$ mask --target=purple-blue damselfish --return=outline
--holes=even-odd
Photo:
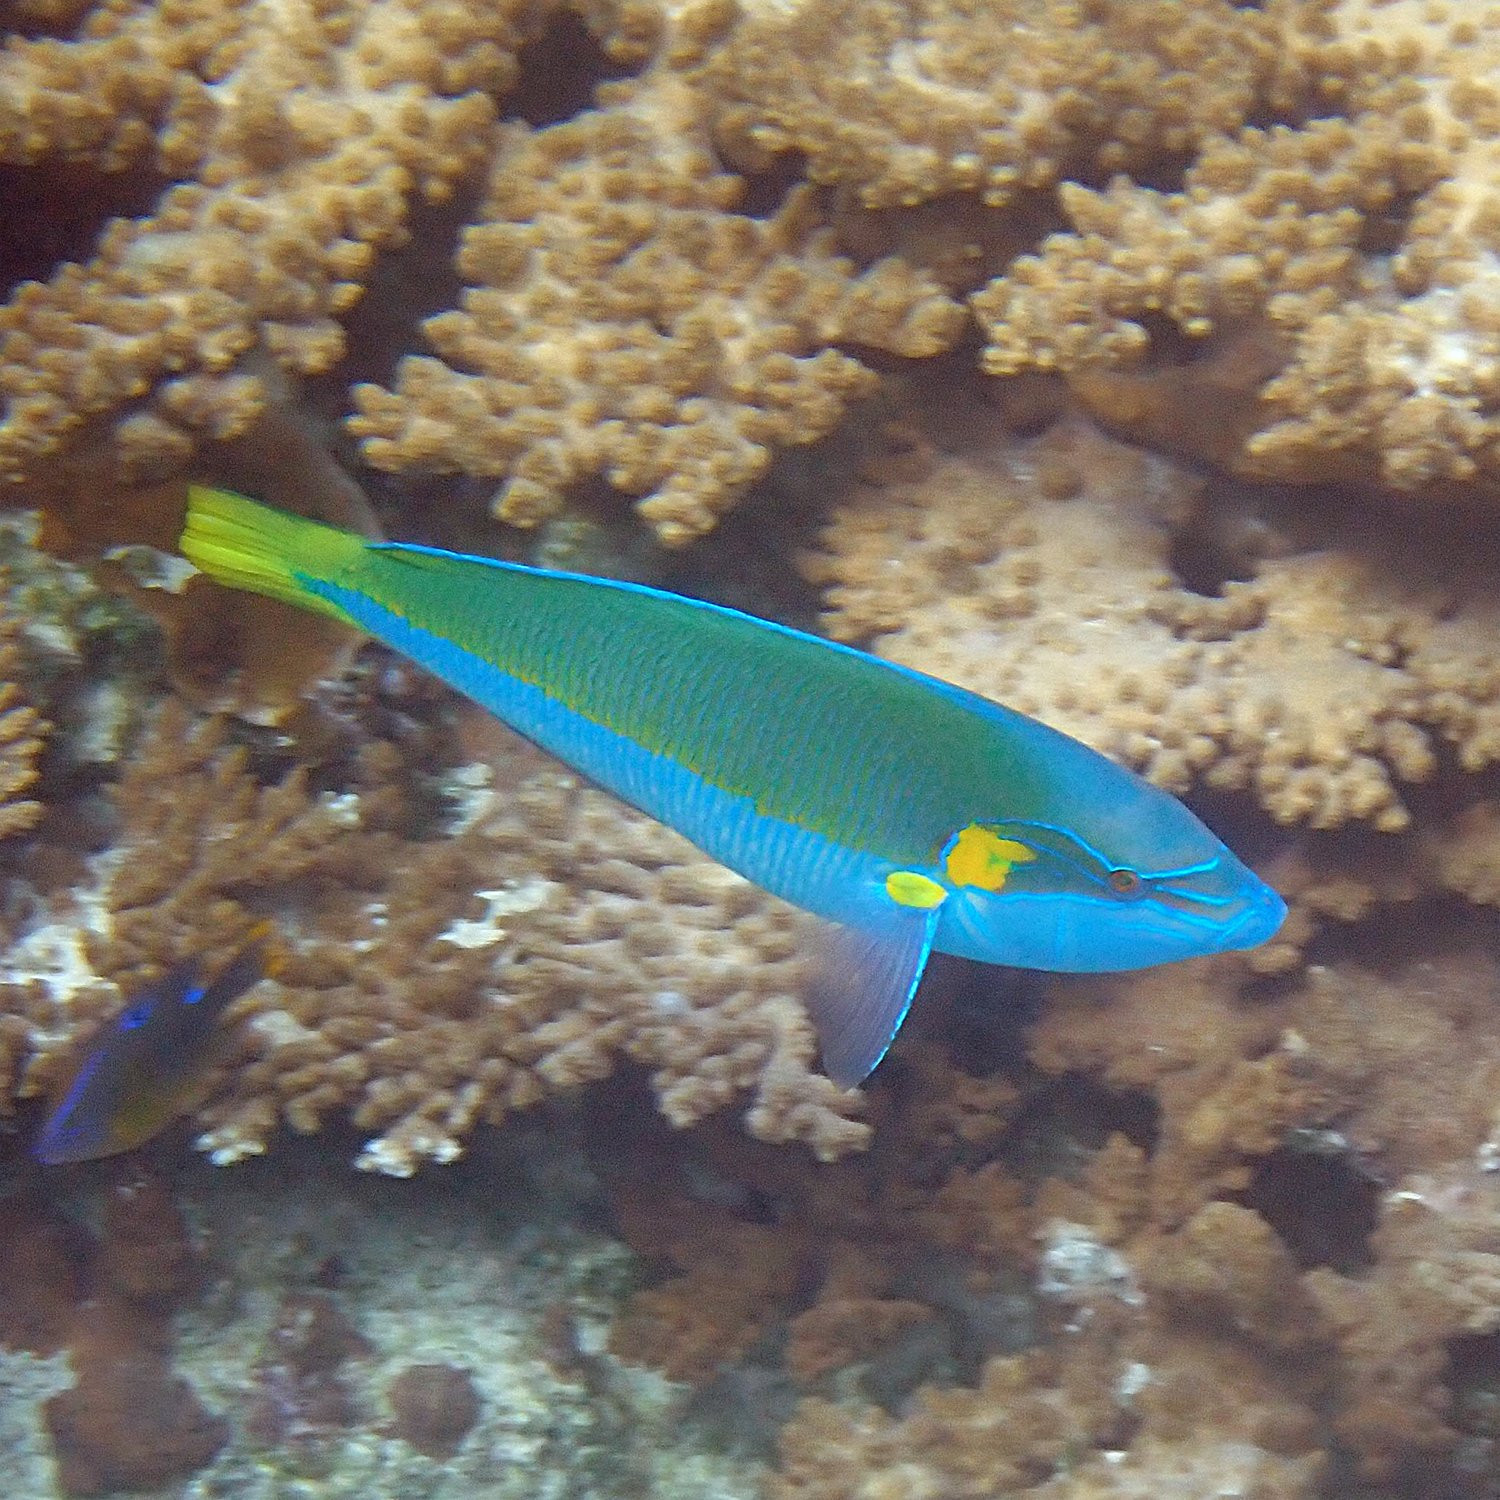
[[[192,1100],[214,1040],[218,1021],[227,1007],[275,967],[268,955],[269,923],[260,923],[208,983],[201,980],[202,958],[197,954],[180,962],[138,993],[91,1041],[63,1087],[33,1146],[35,1156],[47,1166],[89,1160],[133,1149],[151,1139]]]

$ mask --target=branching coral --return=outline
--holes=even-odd
[[[809,0],[792,7],[767,7],[746,20],[708,66],[719,138],[733,160],[760,169],[781,152],[803,153],[812,179],[851,187],[868,207],[909,206],[955,192],[976,192],[995,205],[1075,171],[1115,170],[1190,151],[1213,133],[1240,125],[1263,94],[1273,70],[1272,30],[1261,17],[1218,0],[1192,5],[1169,0],[1078,5],[1026,0]]]
[[[1350,962],[1314,971],[1270,1006],[1254,1003],[1227,966],[1189,986],[1167,972],[1111,985],[1107,996],[1094,983],[1060,987],[1032,1042],[1033,1057],[1047,1070],[1082,1069],[1117,1087],[1149,1090],[1161,1105],[1160,1139],[1148,1173],[1149,1218],[1172,1229],[1165,1240],[1142,1237],[1127,1254],[1140,1265],[1145,1296],[1189,1311],[1205,1297],[1252,1342],[1274,1350],[1286,1336],[1332,1363],[1333,1426],[1375,1479],[1416,1455],[1446,1452],[1457,1439],[1445,1419],[1445,1340],[1500,1329],[1492,1235],[1494,1099],[1500,1044],[1488,1001],[1497,980],[1492,959],[1456,932],[1442,960],[1421,959],[1377,973]],[[1280,1239],[1245,1219],[1237,1227],[1223,1220],[1228,1208],[1204,1198],[1234,1193],[1272,1217]],[[1295,1253],[1306,1273],[1235,1263],[1259,1242],[1261,1255]]]
[[[1244,1442],[1204,1437],[1165,1440],[1144,1436],[1125,1450],[1107,1450],[1073,1467],[1064,1456],[1089,1440],[1087,1433],[1037,1432],[1036,1408],[1048,1412],[1047,1391],[1028,1390],[1018,1399],[1003,1382],[989,1374],[978,1392],[951,1392],[947,1400],[932,1399],[907,1418],[895,1421],[872,1409],[851,1418],[826,1403],[808,1402],[788,1429],[784,1442],[785,1467],[768,1486],[773,1500],[851,1500],[874,1493],[937,1494],[962,1498],[1006,1494],[1049,1500],[1194,1500],[1206,1494],[1254,1495],[1260,1500],[1316,1500],[1324,1464],[1318,1455],[1287,1457]],[[1051,1392],[1050,1415],[1059,1430],[1075,1398],[1073,1392]],[[1023,1429],[1012,1439],[1000,1440],[997,1428],[1015,1420]],[[1041,1482],[1033,1482],[1054,1468],[1067,1472]],[[1099,1418],[1106,1425],[1112,1413],[1102,1404]]]
[[[363,786],[338,795],[310,796],[301,771],[264,788],[247,775],[243,756],[171,712],[125,775],[115,798],[124,824],[116,850],[101,863],[93,927],[69,962],[129,987],[146,968],[235,939],[257,912],[271,914],[287,954],[244,1031],[235,1068],[203,1112],[206,1146],[225,1159],[260,1150],[280,1119],[309,1132],[343,1110],[372,1135],[361,1164],[406,1173],[423,1159],[452,1159],[472,1125],[607,1073],[623,1055],[649,1068],[664,1113],[684,1125],[749,1095],[749,1129],[768,1140],[803,1140],[821,1155],[837,1156],[864,1141],[858,1101],[812,1070],[814,1040],[797,1002],[800,930],[795,915],[694,852],[676,836],[516,751],[500,760],[498,785],[466,831],[419,840],[404,833],[403,799],[389,753],[366,758]],[[33,1088],[53,1072],[62,1041],[111,1002],[96,984],[70,1002],[33,986],[19,1000],[34,1029]]]
[[[429,349],[356,393],[353,432],[376,467],[480,476],[504,518],[531,524],[607,484],[671,544],[706,533],[784,448],[830,432],[877,385],[920,431],[904,454],[877,452],[807,560],[832,632],[1036,714],[1191,796],[1294,902],[1285,940],[1259,954],[1119,978],[1025,981],[937,966],[910,1028],[861,1097],[819,1077],[798,996],[805,929],[796,916],[621,807],[431,696],[391,735],[351,721],[332,752],[300,721],[280,739],[201,725],[173,707],[117,782],[78,795],[73,845],[44,848],[37,883],[13,904],[0,1035],[5,1100],[45,1090],[88,1028],[181,953],[220,949],[269,916],[285,961],[229,1021],[226,1057],[192,1126],[221,1162],[348,1117],[368,1138],[360,1164],[399,1174],[458,1155],[477,1126],[636,1063],[673,1125],[737,1108],[773,1151],[711,1124],[673,1142],[686,1165],[670,1178],[655,1156],[619,1172],[610,1221],[655,1273],[610,1329],[610,1350],[694,1382],[696,1403],[732,1386],[802,1405],[782,1438],[777,1497],[1199,1495],[1216,1486],[1303,1500],[1333,1462],[1374,1487],[1441,1473],[1466,1433],[1465,1360],[1499,1385],[1500,1277],[1494,1238],[1500,1056],[1493,957],[1500,638],[1489,538],[1434,525],[1418,544],[1373,520],[1357,491],[1249,492],[1109,441],[1072,415],[1042,436],[995,437],[1004,413],[1032,434],[1064,383],[1115,428],[1260,476],[1357,479],[1490,505],[1500,443],[1496,164],[1500,77],[1491,30],[1444,6],[1334,0],[1081,6],[825,0],[778,8],[627,3],[100,5],[36,0],[10,12],[77,37],[12,43],[0,57],[0,157],[16,172],[67,162],[161,203],[0,312],[0,469],[23,482],[100,438],[140,474],[178,465],[205,434],[274,444],[267,403],[298,404],[294,372],[330,370],[378,254],[408,234],[413,201],[459,193],[461,305],[426,321]],[[641,75],[542,108],[520,73],[559,20]],[[962,314],[941,288],[995,273],[1016,244],[1030,248],[977,297],[993,390],[943,360],[908,394],[903,365],[955,346]],[[36,726],[0,696],[0,792],[23,798]],[[634,1156],[626,1084],[588,1096]],[[927,270],[936,222],[968,249]],[[1038,246],[1056,203],[1073,227]]]
[[[1290,479],[1377,478],[1395,490],[1443,490],[1480,475],[1493,482],[1500,423],[1500,323],[1494,311],[1500,278],[1500,197],[1492,186],[1500,139],[1500,42],[1465,6],[1330,2],[1282,8],[1284,63],[1311,99],[1310,112],[1340,114],[1301,126],[1248,129],[1209,141],[1173,194],[1119,179],[1102,191],[1064,183],[1058,198],[1073,227],[1020,260],[973,301],[989,340],[985,367],[996,374],[1040,367],[1068,372],[1105,417],[1128,430],[1222,458],[1244,473]],[[1267,339],[1268,364],[1241,361],[1238,391],[1213,423],[1192,407],[1173,415],[1171,393],[1184,360],[1207,363],[1249,331]],[[1142,369],[1136,380],[1098,378],[1100,365]]]
[[[1197,486],[1182,472],[1075,425],[988,456],[939,460],[926,476],[872,487],[839,510],[808,570],[828,588],[830,631],[1054,723],[1179,792],[1194,784],[1249,789],[1279,821],[1326,828],[1357,819],[1391,831],[1410,821],[1399,785],[1429,778],[1445,741],[1472,772],[1494,762],[1500,739],[1500,685],[1492,666],[1500,640],[1480,574],[1466,579],[1460,561],[1444,590],[1394,566],[1391,554],[1376,545],[1323,547],[1247,563],[1253,577],[1227,583],[1217,597],[1185,588],[1173,571],[1173,547],[1194,533]]]
[[[774,1495],[841,1497],[875,1493],[1198,1496],[1209,1473],[1267,1495],[1315,1496],[1335,1444],[1372,1484],[1392,1483],[1412,1465],[1442,1464],[1456,1443],[1454,1349],[1470,1340],[1474,1364],[1490,1369],[1500,1315],[1493,1233],[1494,1077],[1500,1037],[1483,996],[1493,992],[1495,963],[1474,941],[1437,962],[1421,959],[1380,974],[1346,962],[1270,994],[1257,992],[1240,959],[1119,979],[1054,982],[1030,1051],[1042,1073],[1099,1089],[1086,1120],[1108,1112],[1110,1100],[1150,1098],[1157,1108],[1146,1149],[1116,1135],[1025,1189],[1008,1171],[1006,1148],[979,1170],[912,1148],[903,1089],[894,1090],[874,1171],[858,1158],[798,1194],[739,1159],[741,1181],[772,1194],[785,1213],[781,1254],[815,1232],[830,1266],[810,1308],[791,1319],[786,1361],[808,1395],[783,1433]],[[1020,1355],[990,1353],[971,1378],[926,1383],[893,1414],[846,1399],[851,1389],[879,1389],[881,1355],[859,1337],[881,1323],[922,1330],[922,1306],[984,1338],[980,1265],[992,1254],[1040,1305],[1041,1344]],[[702,1349],[727,1303],[700,1295],[675,1297],[674,1349]],[[799,1329],[837,1330],[838,1309],[858,1295],[871,1299],[862,1328],[832,1338],[805,1364]],[[933,1220],[932,1206],[987,1178],[989,1218]],[[935,1342],[929,1322],[922,1341],[882,1356],[909,1371]],[[760,1229],[728,1220],[709,1240],[749,1248]],[[945,1254],[972,1268],[957,1299],[935,1267]],[[882,1244],[870,1255],[848,1242],[875,1230]],[[914,1183],[941,1181],[920,1193],[929,1207],[911,1211]],[[1019,1120],[1043,1104],[1032,1080]],[[819,1381],[841,1362],[847,1371],[835,1388]],[[714,1256],[689,1257],[707,1273]]]
[[[525,523],[557,510],[571,484],[597,474],[632,496],[668,542],[702,533],[783,447],[819,438],[877,377],[840,344],[928,356],[956,340],[965,315],[929,278],[894,258],[862,272],[838,254],[810,199],[800,193],[766,220],[733,211],[743,184],[719,168],[700,119],[704,104],[679,75],[721,18],[685,16],[659,75],[627,97],[549,129],[493,131],[496,103],[517,80],[517,52],[567,6],[514,0],[467,8],[424,0],[379,5],[350,0],[332,7],[100,6],[75,40],[13,41],[0,60],[0,160],[24,164],[61,160],[176,179],[150,215],[107,225],[91,259],[20,287],[0,315],[0,477],[23,481],[47,459],[105,441],[118,472],[144,477],[181,470],[199,442],[251,432],[272,398],[267,371],[327,372],[346,347],[341,318],[360,297],[381,249],[403,243],[414,198],[448,199],[457,184],[489,170],[488,198],[458,257],[470,293],[427,328],[440,358],[409,359],[392,393],[361,387],[354,427],[376,465],[505,477],[499,511]],[[603,3],[580,7],[618,57],[641,60],[661,42],[662,21],[649,6]]]
[[[377,466],[492,478],[502,516],[533,523],[596,478],[631,496],[661,538],[679,544],[705,532],[783,448],[823,435],[877,382],[875,350],[920,359],[953,346],[963,324],[898,212],[946,198],[979,247],[965,262],[980,277],[999,269],[1002,246],[1032,248],[974,299],[992,372],[1061,368],[1111,422],[1266,476],[1379,478],[1394,488],[1443,490],[1494,471],[1500,331],[1493,316],[1500,210],[1492,196],[1500,52],[1460,6],[1302,0],[1257,9],[1208,0],[1078,6],[824,0],[764,12],[712,3],[660,9],[649,0],[504,0],[468,9],[430,0],[286,7],[194,4],[85,7],[75,37],[13,38],[0,60],[0,162],[80,165],[158,202],[150,213],[108,223],[89,257],[21,286],[0,314],[0,476],[26,481],[52,456],[105,450],[134,475],[180,470],[201,440],[252,433],[269,399],[265,371],[328,372],[345,349],[344,318],[371,279],[378,255],[408,235],[412,204],[488,177],[484,204],[458,252],[463,305],[427,321],[433,354],[409,357],[391,385],[356,387],[354,429]],[[598,87],[592,107],[543,128],[493,124],[537,40],[581,17],[610,65],[640,68],[639,79]],[[893,213],[889,256],[863,268],[837,252],[860,238],[836,198]],[[1184,360],[1231,398],[1215,422],[1176,400]],[[757,212],[725,165],[759,174],[783,206]],[[1053,196],[1074,229],[1034,245]]]
[[[702,1382],[724,1364],[740,1359],[759,1336],[763,1336],[809,1273],[810,1248],[801,1234],[787,1234],[778,1227],[747,1225],[725,1210],[713,1211],[646,1190],[622,1204],[623,1230],[637,1252],[667,1257],[684,1272],[637,1294],[611,1333],[611,1350],[625,1360],[657,1367],[676,1380]]]
[[[1103,1390],[1050,1391],[1028,1358],[1013,1357],[991,1361],[977,1390],[922,1390],[910,1415],[897,1421],[870,1407],[851,1414],[818,1399],[806,1402],[782,1438],[782,1471],[769,1490],[775,1500],[818,1496],[830,1500],[855,1500],[873,1484],[912,1485],[922,1492],[968,1497],[1013,1493],[1026,1488],[1062,1464],[1070,1450],[1093,1443],[1114,1415]],[[1098,1369],[1100,1385],[1108,1376]]]
[[[37,778],[36,760],[41,750],[46,727],[35,708],[20,700],[20,691],[14,682],[0,682],[0,839],[33,827],[41,813],[41,803],[25,795]],[[14,654],[12,650],[0,649],[0,675],[12,668]]]
[[[344,350],[337,317],[357,299],[378,247],[401,241],[412,197],[443,198],[485,159],[496,94],[513,81],[516,53],[546,9],[518,0],[468,7],[437,3],[274,5],[247,0],[229,6],[191,1],[181,5],[97,6],[73,39],[10,40],[0,59],[0,160],[16,164],[87,161],[106,173],[132,169],[174,180],[152,214],[108,224],[90,260],[61,266],[46,283],[24,282],[0,313],[0,478],[15,480],[104,420],[125,469],[148,473],[181,465],[199,437],[231,437],[251,427],[265,403],[261,379],[237,367],[247,353],[261,349],[290,371],[325,371]]]
[[[806,1400],[782,1434],[780,1468],[769,1488],[776,1500],[846,1500],[879,1493],[979,1496],[1002,1494],[1081,1500],[1096,1496],[1198,1497],[1208,1486],[1244,1485],[1241,1493],[1312,1500],[1325,1457],[1310,1447],[1311,1425],[1296,1403],[1302,1381],[1292,1365],[1275,1372],[1268,1361],[1240,1360],[1197,1331],[1166,1298],[1144,1318],[1085,1290],[1080,1319],[1054,1349],[989,1360],[974,1389],[923,1387],[899,1418],[867,1406],[850,1410],[817,1398]],[[1212,1277],[1227,1288],[1249,1275],[1268,1282],[1290,1270],[1253,1215],[1223,1206],[1230,1234],[1208,1254],[1216,1261]],[[1164,1270],[1176,1260],[1171,1247],[1159,1250]]]
[[[564,124],[512,135],[495,157],[479,223],[464,234],[457,266],[469,286],[460,309],[429,320],[425,329],[440,356],[405,359],[394,392],[359,386],[353,428],[373,464],[506,477],[495,502],[501,517],[530,525],[561,508],[569,487],[594,474],[640,500],[639,512],[668,544],[697,537],[766,468],[775,449],[824,437],[853,399],[874,389],[877,376],[836,344],[862,345],[910,356],[932,355],[956,339],[963,315],[932,281],[892,257],[861,273],[838,254],[808,195],[799,192],[764,220],[734,211],[744,184],[717,168],[692,92],[664,78]]]

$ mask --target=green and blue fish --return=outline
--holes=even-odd
[[[1283,922],[1285,904],[1179,801],[1065,734],[964,690],[838,644],[735,611],[642,586],[362,537],[210,488],[193,488],[181,548],[189,560],[215,580],[295,603],[358,627],[425,667],[541,747],[766,890],[836,925],[837,934],[808,998],[828,1074],[844,1086],[863,1080],[891,1045],[933,949],[990,963],[1058,971],[1129,970],[1264,943]]]
[[[38,1134],[33,1153],[45,1165],[86,1161],[133,1149],[151,1139],[193,1101],[225,1008],[276,967],[267,958],[268,923],[260,923],[210,980],[202,980],[202,960],[196,954],[173,966],[159,979],[131,997],[128,1004],[91,1039]]]

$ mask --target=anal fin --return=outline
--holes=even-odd
[[[860,1083],[882,1059],[903,1022],[930,955],[937,924],[938,910],[893,909],[877,927],[830,927],[805,1000],[819,1037],[824,1070],[833,1081],[846,1088]]]

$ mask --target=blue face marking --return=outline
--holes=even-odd
[[[200,1002],[208,992],[206,986],[195,986],[187,991],[182,999],[182,1004],[186,1006],[194,1005]]]
[[[1150,879],[1161,881],[1210,873],[1218,867],[1221,861],[1218,856],[1195,864],[1166,870],[1150,872]]]
[[[87,1102],[88,1091],[99,1070],[101,1057],[96,1053],[87,1060],[69,1087],[64,1098],[46,1121],[33,1149],[36,1156],[45,1163],[51,1164],[61,1159],[61,1153],[82,1137],[86,1139],[97,1129],[98,1121],[82,1108]]]
[[[151,1017],[154,1007],[151,1001],[143,1001],[130,1006],[120,1014],[117,1024],[120,1030],[135,1030],[144,1026]]]
[[[1235,898],[1227,895],[1215,896],[1204,892],[1188,890],[1160,883],[1153,879],[1150,883],[1150,893],[1159,897],[1169,897],[1175,900],[1210,908],[1222,908],[1235,904]]]
[[[1106,857],[1093,844],[1070,829],[1042,821],[1004,820],[983,826],[1036,852],[1035,860],[1015,863],[1000,891],[963,890],[943,905],[937,947],[980,961],[1051,970],[1121,971],[1259,944],[1274,934],[1285,915],[1285,904],[1204,827],[1192,827],[1200,848],[1180,850],[1177,860],[1161,859],[1156,869],[1139,860],[1124,863]]]

